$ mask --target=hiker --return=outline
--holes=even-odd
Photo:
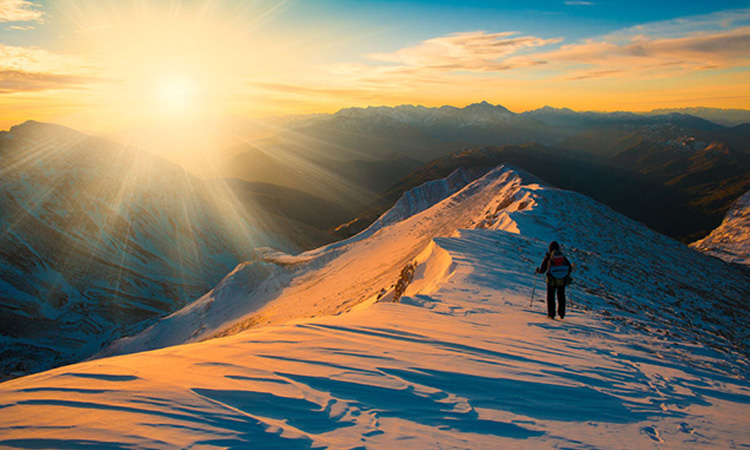
[[[573,266],[560,250],[559,244],[555,241],[549,244],[549,249],[540,267],[535,270],[536,274],[545,273],[547,276],[547,296],[548,318],[555,319],[555,293],[557,293],[557,313],[562,320],[564,318],[566,310],[565,286],[571,283],[572,280],[570,276]]]

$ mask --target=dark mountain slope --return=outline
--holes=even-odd
[[[217,182],[228,186],[241,202],[258,207],[274,215],[293,220],[322,231],[327,230],[351,218],[349,213],[338,205],[305,192],[290,188],[269,183],[249,182],[237,179],[224,179]]]
[[[305,147],[304,150],[310,150],[310,155],[295,146],[282,146],[272,148],[245,145],[241,151],[223,165],[222,173],[231,178],[256,183],[269,183],[294,189],[320,198],[347,212],[349,218],[356,216],[370,200],[383,190],[419,166],[421,162],[396,154],[383,155],[380,159],[354,159],[344,160],[321,156],[323,152]]]

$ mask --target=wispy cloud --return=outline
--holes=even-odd
[[[55,54],[42,49],[36,48],[11,46],[0,44],[0,94],[5,94],[17,92],[27,92],[65,88],[80,88],[86,84],[103,80],[89,62],[77,57]]]
[[[33,2],[26,0],[0,0],[0,22],[43,22],[44,12]]]
[[[565,1],[564,4],[570,6],[589,6],[593,5],[593,3],[588,1]]]
[[[569,80],[580,80],[596,78],[604,77],[622,74],[626,71],[620,70],[599,70],[597,71],[591,71],[584,73],[576,75],[572,75],[567,78]]]
[[[561,39],[544,39],[532,36],[516,36],[516,32],[488,33],[478,30],[477,32],[459,33],[427,40],[415,46],[406,48],[390,53],[380,53],[368,55],[371,59],[384,62],[393,63],[405,68],[454,72],[464,71],[475,72],[487,72],[507,70],[537,64],[541,62],[527,59],[511,64],[507,59],[520,51],[552,44],[559,43]]]
[[[53,53],[43,49],[32,47],[23,47],[0,44],[0,70],[17,70],[24,71],[41,72],[53,70],[66,70],[76,66],[77,61],[72,58]]]
[[[80,75],[28,72],[13,70],[0,70],[0,94],[4,94],[22,92],[32,92],[45,90],[76,87],[80,87],[100,80],[94,77]]]
[[[569,70],[568,79],[580,79],[605,76],[671,76],[675,71],[687,72],[728,68],[750,65],[750,26],[732,30],[712,33],[700,33],[678,38],[655,38],[644,36],[635,36],[625,42],[613,42],[605,40],[591,40],[578,44],[566,45],[555,51],[537,56],[548,60],[549,64],[563,71]]]
[[[647,36],[655,39],[660,38],[679,38],[698,33],[713,33],[750,26],[750,8],[719,11],[708,14],[676,18],[668,20],[646,23],[619,30],[602,37],[603,40],[618,42],[628,41],[640,36]]]
[[[402,86],[407,83],[424,82],[433,84],[450,83],[460,74],[493,77],[493,73],[503,71],[519,71],[541,77],[555,77],[562,80],[579,80],[608,77],[663,77],[681,73],[737,67],[750,64],[750,26],[740,28],[693,32],[677,37],[662,37],[640,34],[608,36],[567,45],[552,46],[561,42],[562,38],[546,39],[533,36],[519,36],[513,32],[490,33],[482,32],[459,33],[427,40],[391,53],[369,54],[369,58],[381,64],[339,64],[326,67],[330,74],[340,80],[350,80],[362,89]]]

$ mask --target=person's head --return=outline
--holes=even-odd
[[[556,241],[552,241],[549,246],[549,250],[550,252],[555,251],[560,249],[560,245]]]

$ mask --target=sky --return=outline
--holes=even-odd
[[[344,107],[409,104],[462,106],[484,100],[520,112],[546,106],[605,111],[701,106],[750,109],[750,4],[746,1],[645,1],[641,0],[481,1],[298,0],[294,1],[183,0],[159,1],[131,0],[0,0],[0,130],[30,119],[59,123],[87,131],[109,132],[161,124],[203,123],[226,118],[251,118],[336,111]]]

